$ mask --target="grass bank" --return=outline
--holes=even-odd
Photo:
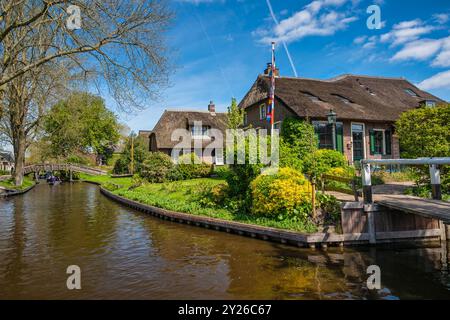
[[[0,186],[4,188],[9,190],[22,191],[34,185],[35,184],[34,180],[25,176],[23,182],[24,183],[20,186],[15,186],[14,181],[13,179],[3,180],[5,181],[0,181]]]
[[[138,187],[130,189],[133,184],[132,178],[112,178],[109,176],[92,176],[81,173],[80,177],[82,180],[100,183],[104,187],[115,194],[141,203],[173,211],[239,222],[301,232],[311,233],[317,231],[313,225],[304,225],[296,221],[285,220],[279,221],[272,219],[234,212],[228,208],[210,207],[206,206],[202,200],[205,190],[210,189],[219,184],[225,183],[223,179],[209,178],[205,178],[163,183],[158,184],[154,183],[145,183]]]

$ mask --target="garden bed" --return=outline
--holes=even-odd
[[[246,214],[233,212],[230,208],[222,207],[210,207],[204,204],[202,198],[203,192],[225,182],[218,178],[204,178],[162,183],[144,183],[138,186],[134,186],[133,178],[113,178],[105,176],[90,176],[82,173],[81,179],[86,181],[98,183],[106,190],[115,195],[146,205],[176,212],[180,212],[194,215],[239,222],[252,225],[256,225],[285,230],[308,233],[313,233],[318,230],[310,226],[306,227],[302,224],[295,221],[287,220],[278,220]]]

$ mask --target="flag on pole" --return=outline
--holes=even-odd
[[[269,98],[268,105],[267,118],[267,122],[268,120],[273,128],[274,121],[275,103],[275,75],[276,71],[275,58],[275,42],[272,42],[272,56],[271,69],[269,75],[271,80]]]

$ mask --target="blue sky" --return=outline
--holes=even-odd
[[[177,67],[170,80],[171,86],[163,92],[160,102],[148,102],[148,108],[133,115],[120,116],[132,130],[152,129],[165,108],[200,109],[206,110],[209,100],[214,100],[219,111],[225,111],[232,97],[241,99],[270,59],[270,40],[277,41],[276,57],[281,76],[294,76],[295,72],[301,77],[326,79],[347,73],[393,77],[403,77],[450,102],[450,0],[411,1],[403,0],[321,0],[314,1],[298,0],[270,0],[275,16],[271,16],[267,0],[173,0],[169,3],[176,14],[176,18],[168,34],[168,44],[170,48],[172,63]],[[370,15],[365,11],[372,4],[380,5],[381,11],[382,29],[370,31],[366,22]],[[292,68],[283,44],[285,43],[293,62]]]

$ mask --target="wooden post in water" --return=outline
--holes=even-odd
[[[371,176],[371,171],[370,164],[364,163],[362,163],[362,178],[363,190],[364,202],[365,204],[369,204],[373,203],[372,189]]]
[[[438,200],[442,200],[441,184],[440,177],[440,171],[439,166],[435,164],[432,164],[429,166],[430,170],[431,181],[432,193],[433,199]]]

